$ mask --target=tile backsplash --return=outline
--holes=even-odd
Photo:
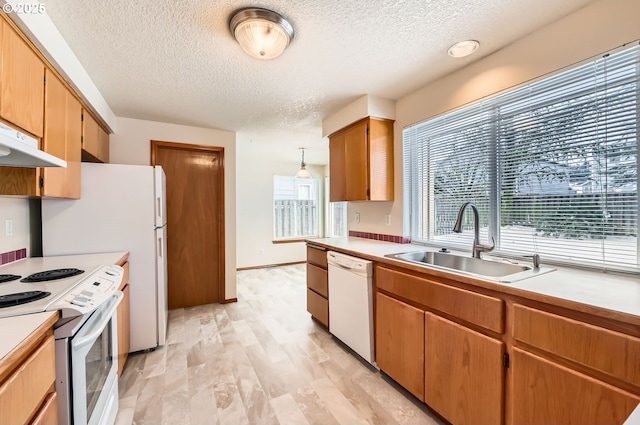
[[[403,236],[380,234],[367,232],[353,231],[349,231],[349,237],[357,237],[375,240],[405,244],[411,243],[411,238],[408,236]]]
[[[0,254],[0,265],[2,265],[18,260],[25,258],[26,258],[27,254],[27,252],[26,248],[22,248],[14,251],[11,251]]]

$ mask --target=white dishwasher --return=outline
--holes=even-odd
[[[374,353],[373,312],[372,263],[373,262],[331,251],[327,253],[328,271],[329,331],[368,362],[373,364]]]

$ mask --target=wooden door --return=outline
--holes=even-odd
[[[350,128],[345,132],[346,190],[347,200],[351,201],[368,200],[369,196],[368,139],[367,133],[368,123],[367,119]]]
[[[0,116],[38,137],[43,137],[44,89],[45,66],[42,61],[30,47],[7,22],[0,20],[2,28],[0,79]]]
[[[45,95],[45,122],[43,144],[43,150],[57,157],[67,161],[67,168],[49,167],[43,168],[44,183],[41,195],[49,197],[58,197],[80,199],[81,135],[81,104],[54,74],[47,70],[47,79]]]
[[[511,406],[512,416],[510,423],[516,425],[558,424],[571,425],[605,424],[622,425],[640,401],[639,397],[545,359],[516,348],[515,347],[511,365],[513,384],[509,400]]]
[[[330,147],[330,201],[333,202],[341,202],[347,200],[346,183],[345,140],[344,133],[340,133],[330,137],[329,143]]]
[[[503,424],[504,370],[502,362],[504,347],[502,342],[481,334],[431,313],[427,312],[425,316],[425,402],[452,424]]]
[[[378,292],[376,298],[376,362],[379,368],[421,400],[424,400],[424,312],[421,310]]]
[[[167,233],[168,301],[169,309],[180,308],[225,301],[224,292],[224,177],[223,148],[166,142],[151,141],[151,164],[162,166],[166,175]]]

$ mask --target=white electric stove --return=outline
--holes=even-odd
[[[0,267],[0,318],[47,311],[60,311],[62,318],[84,315],[94,310],[113,295],[117,291],[122,279],[123,271],[122,267],[111,265],[93,265],[88,267],[76,268],[70,262],[69,257],[45,257],[19,260]]]

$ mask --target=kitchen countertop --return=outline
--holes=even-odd
[[[640,326],[640,280],[638,275],[594,271],[568,267],[552,266],[558,270],[552,272],[510,283],[503,283],[439,269],[429,268],[429,274],[451,279],[484,288],[523,297],[542,302],[555,304],[588,313],[607,317]],[[415,251],[437,251],[437,248],[413,244],[400,244],[352,237],[336,238],[308,239],[307,242],[312,245],[317,245],[367,259],[423,273],[426,267],[386,257],[384,255]],[[460,254],[470,256],[469,252]]]
[[[0,319],[0,361],[2,360],[26,339],[32,333],[51,318],[59,313],[57,312],[43,312],[39,313],[12,317],[4,318]]]
[[[63,268],[85,268],[100,265],[106,265],[121,264],[128,259],[129,253],[125,251],[120,252],[114,252],[91,254],[68,255],[39,257],[31,257],[22,259],[0,266],[0,274],[27,274],[26,269],[35,271],[39,271]]]

